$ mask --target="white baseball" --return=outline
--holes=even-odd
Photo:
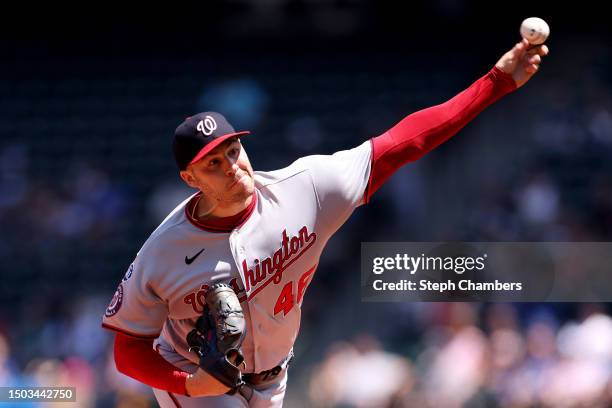
[[[528,40],[530,44],[534,45],[538,45],[544,43],[549,35],[550,29],[547,23],[543,19],[536,17],[531,17],[524,20],[521,25],[520,29],[520,33],[522,37]]]

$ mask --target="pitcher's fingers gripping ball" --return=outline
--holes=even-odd
[[[206,293],[206,307],[203,315],[198,318],[195,328],[186,337],[191,350],[197,353],[200,359],[199,366],[220,382],[230,388],[235,392],[237,388],[244,384],[240,367],[244,362],[241,346],[246,334],[246,326],[243,311],[239,301],[233,289],[228,284],[218,283],[211,286]]]
[[[526,49],[526,71],[531,74],[537,72],[543,56],[548,55],[548,47],[542,44],[547,40],[550,33],[550,29],[547,23],[543,19],[536,17],[531,17],[524,20],[521,24],[520,33],[523,38],[523,44],[526,40],[529,45]]]

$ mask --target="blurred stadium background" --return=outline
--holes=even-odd
[[[612,237],[612,52],[610,24],[598,3],[581,2],[579,7],[539,3],[532,5],[443,0],[415,3],[353,1],[234,0],[192,5],[148,5],[127,11],[124,6],[76,5],[65,14],[50,5],[4,14],[0,35],[0,386],[76,385],[79,407],[156,407],[151,390],[117,373],[112,362],[112,334],[100,328],[101,316],[137,250],[168,211],[189,194],[179,179],[169,148],[174,127],[187,115],[204,110],[220,110],[238,127],[254,131],[244,142],[255,170],[277,169],[304,155],[347,149],[379,134],[413,111],[445,101],[489,70],[499,57],[518,40],[518,27],[524,17],[540,16],[549,22],[551,52],[534,81],[487,110],[455,138],[420,161],[405,167],[353,216],[330,243],[304,303],[304,317],[286,397],[286,407],[603,407],[612,405],[612,325],[610,304],[360,303],[359,251],[361,241],[610,241]]]

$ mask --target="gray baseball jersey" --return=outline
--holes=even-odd
[[[160,353],[176,366],[190,372],[196,371],[198,359],[195,353],[189,352],[186,337],[203,311],[204,293],[211,282],[222,281],[231,284],[238,295],[247,320],[247,335],[242,346],[248,372],[259,372],[270,369],[282,362],[291,351],[299,330],[303,297],[316,269],[322,251],[329,238],[347,219],[356,207],[363,203],[370,172],[372,144],[368,141],[357,147],[330,155],[318,155],[301,158],[286,168],[269,172],[255,172],[256,205],[248,219],[230,232],[215,232],[202,229],[185,212],[191,197],[175,208],[146,241],[119,285],[103,319],[103,327],[144,338],[158,338]]]

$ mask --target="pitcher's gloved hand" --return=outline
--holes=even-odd
[[[206,305],[203,315],[198,318],[195,328],[187,336],[187,342],[191,350],[198,354],[200,367],[224,385],[230,388],[231,394],[244,384],[240,367],[245,362],[241,350],[241,345],[246,334],[246,324],[243,312],[239,301],[231,286],[222,283],[212,284],[205,295]]]

